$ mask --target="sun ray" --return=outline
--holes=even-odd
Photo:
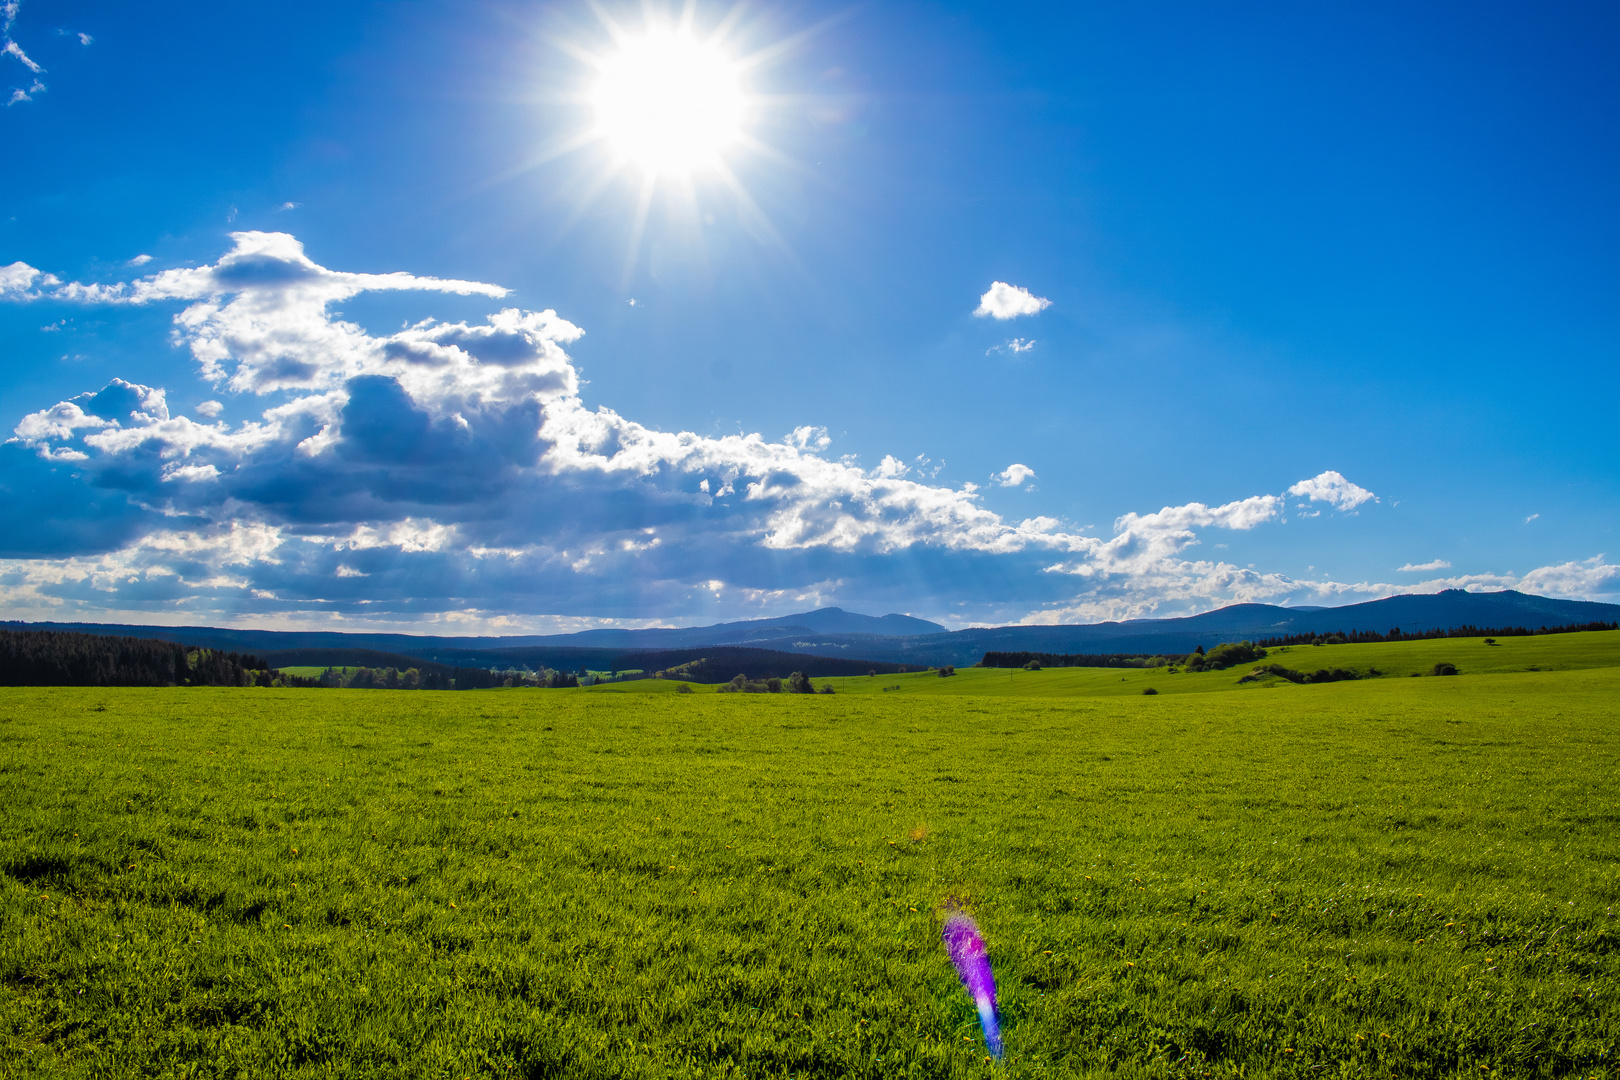
[[[657,176],[651,172],[644,175],[633,221],[626,257],[620,284],[621,291],[628,289],[638,259],[641,237],[644,231],[657,185]]]

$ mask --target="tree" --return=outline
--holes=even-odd
[[[801,672],[794,672],[790,675],[789,684],[789,692],[803,694],[816,693],[815,689],[809,678]]]

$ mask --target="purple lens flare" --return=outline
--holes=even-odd
[[[994,978],[984,942],[974,921],[965,914],[957,913],[948,918],[942,931],[942,938],[952,961],[977,1010],[989,1054],[998,1059],[1002,1056],[1002,1042],[997,1016]]]

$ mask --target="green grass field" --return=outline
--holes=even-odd
[[[1318,686],[1236,687],[1240,669],[1200,676],[1104,671],[974,672],[835,680],[836,696],[647,694],[645,682],[585,691],[0,690],[0,1076],[1410,1077],[1619,1077],[1620,673],[1610,635],[1564,635],[1469,648],[1454,641],[1306,648],[1310,667],[1367,665],[1399,676]],[[991,1065],[938,938],[939,914],[953,903],[973,912],[985,932],[1001,989],[1008,1057]],[[1397,662],[1456,662],[1460,677],[1409,679]]]

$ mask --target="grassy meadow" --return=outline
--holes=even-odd
[[[678,694],[641,683],[574,691],[0,689],[0,1076],[59,1077],[1086,1077],[1620,1077],[1620,722],[1620,634],[1309,648],[1275,656],[1293,668],[1376,666],[1391,677],[1313,686],[1235,684],[1242,671],[1183,675],[1106,669],[833,680],[835,696]],[[1008,1056],[992,1064],[937,935],[949,906],[971,910],[986,935],[1000,988]],[[1458,664],[1459,677],[1407,677],[1439,659]]]

